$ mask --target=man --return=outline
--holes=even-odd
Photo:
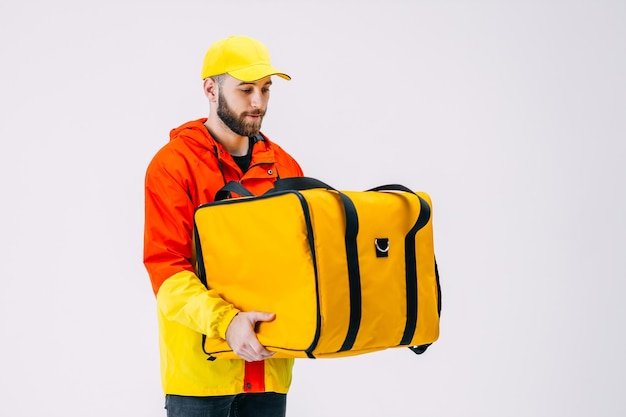
[[[285,416],[286,394],[290,386],[293,359],[277,359],[259,343],[254,330],[256,323],[275,319],[273,312],[243,312],[224,300],[214,291],[203,286],[194,270],[195,256],[192,245],[194,211],[199,205],[213,201],[216,192],[230,180],[238,181],[255,194],[261,194],[271,188],[278,177],[303,176],[301,168],[290,155],[259,131],[267,108],[273,75],[289,80],[290,76],[273,68],[266,47],[256,40],[242,36],[232,36],[214,43],[207,51],[202,68],[203,90],[209,101],[209,117],[189,122],[171,131],[169,143],[159,150],[147,168],[145,183],[145,212],[144,263],[149,274],[157,302],[162,383],[166,398],[167,416],[172,417],[211,416]],[[211,338],[223,338],[241,359],[208,361],[202,347],[202,333]]]

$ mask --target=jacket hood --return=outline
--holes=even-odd
[[[197,120],[187,122],[178,127],[171,130],[170,133],[170,142],[180,136],[185,136],[196,139],[202,139],[209,138],[210,136],[207,129],[204,124],[208,118],[202,118]]]

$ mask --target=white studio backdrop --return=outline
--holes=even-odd
[[[274,64],[294,77],[291,82],[276,79],[263,131],[299,159],[306,173],[344,190],[360,190],[387,183],[400,183],[433,196],[435,241],[442,282],[443,306],[440,340],[420,357],[403,348],[343,359],[297,360],[288,406],[289,416],[626,416],[624,349],[626,254],[624,212],[626,113],[626,4],[622,1],[321,1],[306,3],[283,1],[28,1],[0,1],[0,191],[0,416],[165,416],[159,378],[155,302],[142,262],[143,176],[151,156],[167,141],[170,129],[208,112],[199,77],[201,58],[211,42],[234,33],[257,37],[269,47]]]

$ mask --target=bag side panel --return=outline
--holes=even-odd
[[[216,290],[221,297],[243,311],[260,311],[277,313],[274,321],[260,324],[258,328],[258,340],[270,349],[294,351],[291,357],[304,356],[299,352],[309,348],[315,336],[317,327],[317,298],[315,277],[303,211],[299,197],[294,192],[270,197],[244,198],[201,207],[196,212],[196,222],[206,271],[208,287]],[[208,352],[217,352],[230,350],[225,341],[207,338],[205,346]]]
[[[414,200],[415,194],[400,192],[373,192],[345,192],[353,201],[359,215],[359,231],[357,240],[361,278],[362,317],[360,329],[353,347],[354,352],[385,348],[396,345],[400,339],[406,323],[406,285],[404,240],[407,233],[413,225],[418,214]]]
[[[312,189],[301,191],[308,204],[313,226],[316,257],[317,261],[321,322],[321,335],[316,348],[312,353],[317,357],[321,354],[338,351],[344,342],[348,330],[350,315],[348,271],[346,259],[345,236],[346,221],[343,207],[338,192],[321,189]]]
[[[439,320],[438,301],[439,293],[435,268],[435,261],[433,231],[433,213],[432,202],[428,194],[421,192],[416,193],[427,202],[431,209],[431,214],[430,219],[426,226],[417,232],[415,239],[415,253],[417,265],[418,283],[417,287],[418,293],[418,303],[417,326],[413,337],[411,341],[411,345],[419,345],[432,343],[438,339],[439,335]]]

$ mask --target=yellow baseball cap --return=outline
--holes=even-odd
[[[255,81],[271,75],[276,75],[287,80],[291,80],[290,76],[276,69],[271,65],[269,53],[268,49],[260,42],[247,36],[230,36],[230,37],[220,40],[211,45],[205,55],[201,73],[202,79],[226,73],[237,79],[247,82]]]

